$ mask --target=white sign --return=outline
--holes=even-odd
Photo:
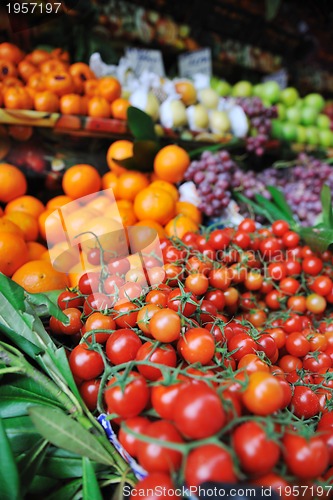
[[[203,74],[211,77],[212,73],[212,56],[210,48],[200,50],[179,55],[178,60],[179,74],[181,78],[190,78],[197,74]]]
[[[137,76],[139,76],[145,71],[157,74],[157,75],[162,77],[165,76],[165,71],[161,52],[157,50],[152,50],[136,48],[127,48],[125,55],[134,71]]]
[[[274,81],[278,83],[281,89],[285,89],[287,87],[288,83],[288,74],[286,70],[285,69],[281,69],[281,70],[266,76],[262,79],[263,82],[272,81]]]

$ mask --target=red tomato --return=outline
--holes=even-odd
[[[138,371],[147,379],[153,381],[159,379],[162,375],[162,371],[156,366],[161,365],[176,368],[177,358],[176,353],[174,349],[171,345],[167,344],[163,345],[163,347],[157,347],[151,342],[145,342],[139,349],[136,356],[136,361],[144,361],[148,360],[153,366],[143,364],[139,364],[137,367]]]
[[[100,386],[100,380],[87,380],[89,381],[85,381],[79,386],[79,391],[87,407],[90,411],[95,411],[97,407],[98,393]]]
[[[164,308],[155,313],[150,320],[149,324],[149,328],[151,336],[155,339],[161,342],[168,343],[172,342],[179,339],[181,330],[181,322],[180,313],[179,313],[172,309]]]
[[[185,482],[188,487],[197,487],[201,484],[207,481],[230,482],[236,482],[237,479],[231,454],[223,448],[215,444],[206,444],[198,447],[189,453],[185,466]]]
[[[277,378],[270,374],[265,372],[255,372],[249,376],[249,382],[247,387],[243,393],[243,403],[251,412],[257,415],[263,415],[263,416],[271,414],[280,409],[284,400],[283,390]]]
[[[161,441],[161,445],[156,442],[151,443],[138,440],[136,447],[138,461],[143,468],[149,472],[168,472],[177,471],[181,465],[182,455],[180,452],[163,446],[162,442],[180,443],[184,442],[178,431],[172,423],[165,420],[157,420],[144,428],[143,433],[146,436]]]
[[[230,338],[227,343],[228,351],[233,352],[232,357],[237,361],[247,354],[251,354],[255,353],[258,348],[256,342],[246,333],[239,333]]]
[[[83,295],[89,295],[93,293],[98,291],[100,283],[100,277],[99,273],[91,272],[87,273],[86,273],[81,276],[78,283],[78,287],[80,291]]]
[[[199,363],[206,365],[210,363],[215,353],[215,341],[213,336],[207,329],[198,327],[189,329],[179,340],[177,346],[177,350],[186,362],[190,364]]]
[[[315,392],[312,391],[309,387],[303,386],[296,386],[290,403],[290,407],[294,414],[299,418],[303,417],[306,419],[310,418],[318,414],[320,410],[319,399]]]
[[[318,477],[326,471],[329,461],[329,454],[328,449],[324,441],[321,437],[315,435],[307,439],[303,436],[289,433],[286,433],[283,439],[283,451],[284,459],[291,473],[302,479],[313,479]]]
[[[139,434],[142,434],[144,430],[150,423],[149,419],[144,417],[139,416],[124,420],[119,430],[118,439],[121,444],[130,455],[135,458],[137,455],[137,448],[138,438],[134,437],[134,435],[130,433],[124,428],[123,423],[131,430]]]
[[[213,435],[222,429],[226,421],[226,417],[222,403],[217,393],[204,382],[196,382],[185,384],[179,393],[175,400],[173,419],[177,428],[184,437],[192,439],[202,439]]]
[[[72,373],[77,377],[83,380],[89,380],[97,378],[104,370],[104,364],[102,356],[97,352],[92,349],[85,344],[78,344],[71,352],[69,358],[69,363]]]
[[[81,319],[82,313],[79,309],[72,307],[62,310],[63,314],[69,318],[69,324],[65,325],[61,321],[57,320],[56,322],[58,326],[60,334],[67,335],[74,335],[80,332],[80,331],[83,326],[83,322]]]
[[[163,385],[163,378],[160,384],[152,386],[151,395],[151,402],[153,407],[160,417],[167,420],[172,420],[174,412],[175,401],[181,389],[184,382],[183,380],[175,381],[177,382],[170,385]]]
[[[312,276],[315,276],[321,273],[323,267],[323,263],[321,259],[313,255],[312,256],[306,257],[304,259],[302,263],[302,270],[306,273]]]
[[[280,453],[279,445],[273,439],[269,438],[263,426],[254,421],[250,421],[242,424],[235,429],[232,435],[232,444],[239,460],[242,468],[246,473],[260,475],[270,472],[275,466],[279,459]]]
[[[131,302],[127,301],[123,302],[117,303],[114,307],[115,312],[114,319],[118,328],[130,328],[136,326],[138,314],[139,310],[137,306]]]
[[[218,250],[224,250],[229,244],[231,239],[227,232],[222,229],[218,229],[211,232],[209,237],[208,242],[213,249]]]
[[[85,332],[94,332],[86,339],[90,342],[94,341],[100,343],[105,343],[109,338],[113,330],[115,330],[116,326],[115,322],[112,317],[104,314],[100,312],[95,312],[90,315],[87,319],[85,326]]]
[[[120,378],[123,372],[119,372],[117,376],[111,378],[107,384],[104,391],[104,397],[108,413],[116,414],[122,418],[129,418],[137,416],[146,406],[149,400],[150,392],[145,379],[139,374],[136,372],[132,371],[127,374],[126,380],[121,381]]]
[[[67,290],[60,293],[57,300],[57,303],[61,310],[63,310],[69,308],[69,307],[74,308],[78,308],[82,306],[83,306],[84,301],[84,297],[78,295],[78,293],[70,291],[71,290]]]
[[[142,342],[138,335],[131,329],[119,329],[109,336],[105,348],[107,357],[113,365],[116,365],[124,363],[129,362],[135,359],[138,351],[142,344]]]
[[[156,473],[150,473],[146,478],[142,479],[137,483],[132,491],[132,496],[131,494],[130,500],[136,500],[139,498],[146,500],[154,500],[174,498],[180,498],[176,493],[175,487],[169,475],[164,473]]]

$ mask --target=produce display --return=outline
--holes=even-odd
[[[68,53],[56,48],[51,52],[38,48],[27,54],[11,43],[0,44],[0,114],[26,110],[96,121],[119,121],[126,136],[98,139],[89,149],[67,131],[61,143],[73,144],[63,153],[53,129],[44,135],[37,125],[0,124],[0,422],[1,447],[0,498],[24,498],[100,500],[104,498],[194,498],[203,482],[217,482],[241,491],[257,487],[259,492],[272,491],[284,500],[297,497],[319,500],[333,497],[333,170],[330,149],[333,145],[332,105],[315,92],[302,97],[294,87],[281,88],[274,80],[255,85],[243,79],[233,85],[216,77],[166,78],[151,73],[133,74],[126,57],[116,66],[106,66],[100,58],[92,57],[90,63],[70,62]],[[53,142],[53,149],[45,146],[47,135]],[[90,141],[88,126],[83,140]]]

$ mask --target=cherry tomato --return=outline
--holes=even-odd
[[[327,304],[327,303],[324,297],[320,295],[314,293],[309,295],[306,298],[306,307],[309,312],[316,314],[320,314],[324,312],[326,308]]]
[[[180,335],[181,327],[181,321],[180,316],[175,310],[166,308],[160,310],[155,313],[150,320],[149,325],[149,330],[153,338],[161,342],[170,343],[174,341],[179,339]]]
[[[90,342],[94,341],[100,343],[105,343],[109,338],[113,330],[115,330],[116,326],[115,322],[111,316],[105,315],[100,312],[95,312],[90,315],[87,319],[85,326],[85,332],[94,331],[92,335],[88,337],[87,341]],[[101,330],[108,330],[108,332],[98,332]]]
[[[143,468],[149,472],[168,472],[177,471],[181,464],[182,458],[182,454],[178,451],[165,447],[161,444],[155,443],[150,443],[139,440],[138,439],[136,448],[138,461]],[[184,442],[181,436],[173,424],[165,420],[159,420],[149,424],[149,425],[144,428],[143,433],[146,436],[164,442],[182,443]]]
[[[232,276],[231,273],[228,268],[220,267],[210,271],[209,276],[209,283],[211,287],[216,288],[223,291],[227,289],[231,283]]]
[[[273,234],[277,237],[282,237],[288,230],[289,232],[289,225],[287,221],[283,220],[277,220],[272,224],[272,228]]]
[[[94,292],[86,297],[83,308],[84,315],[87,316],[93,312],[100,311],[106,311],[112,307],[113,303],[113,299],[107,295],[103,293],[98,292]]]
[[[304,357],[310,350],[310,342],[306,338],[301,332],[293,332],[287,337],[286,342],[286,349],[289,354],[296,357]]]
[[[216,307],[217,311],[221,311],[224,309],[225,303],[225,297],[223,291],[217,289],[213,289],[205,293],[204,300],[211,302]]]
[[[128,301],[118,302],[120,303],[115,304],[114,309],[115,310],[114,319],[118,328],[128,328],[136,326],[139,309],[134,303]]]
[[[185,361],[190,364],[199,363],[206,365],[210,363],[215,353],[215,341],[213,335],[204,328],[190,328],[179,340],[177,346],[177,350]]]
[[[314,435],[308,439],[298,434],[286,433],[283,439],[283,451],[284,459],[291,473],[302,479],[313,479],[318,477],[326,471],[329,461],[329,454],[328,449],[324,441],[321,437]]]
[[[162,375],[162,371],[156,366],[160,365],[172,367],[176,367],[177,359],[176,353],[174,349],[171,345],[167,344],[163,345],[163,347],[157,347],[151,342],[145,342],[139,349],[136,356],[136,361],[145,361],[147,360],[155,366],[151,366],[143,364],[139,364],[137,367],[138,371],[147,379],[153,381],[159,379]]]
[[[80,331],[83,326],[83,322],[81,318],[82,313],[78,308],[70,307],[62,311],[69,320],[69,324],[65,324],[58,320],[55,320],[53,324],[51,321],[51,328],[55,323],[57,326],[57,330],[53,333],[58,333],[64,335],[74,335],[80,332]]]
[[[131,418],[139,415],[144,409],[149,401],[150,393],[147,383],[143,376],[133,371],[132,371],[127,374],[126,380],[120,381],[119,378],[125,372],[120,372],[115,376],[110,379],[105,388],[104,393],[104,397],[108,413],[116,414],[122,418]]]
[[[98,394],[100,386],[100,380],[89,380],[82,382],[82,383],[79,388],[79,391],[87,407],[90,411],[95,411],[97,407]]]
[[[226,415],[221,400],[216,392],[204,382],[193,382],[195,383],[184,384],[175,400],[174,407],[173,420],[177,428],[184,437],[192,439],[202,439],[211,436],[220,431],[226,422]]]
[[[83,295],[89,295],[99,290],[100,282],[100,276],[98,273],[92,272],[88,272],[90,273],[86,273],[81,276],[78,283],[78,287],[80,291]]]
[[[135,458],[137,455],[137,447],[138,439],[134,435],[130,433],[121,425],[118,435],[118,439],[120,443],[131,456]],[[138,417],[129,418],[123,421],[128,428],[133,431],[139,434],[142,434],[144,430],[150,423],[149,419],[145,417],[138,416]]]
[[[62,310],[69,308],[78,308],[82,306],[84,302],[84,298],[76,293],[69,290],[65,290],[59,294],[57,301],[58,306]]]
[[[231,483],[236,482],[237,479],[231,454],[223,448],[215,444],[209,444],[205,445],[199,446],[189,453],[185,466],[185,479],[187,487],[197,487],[201,484],[208,481],[214,481]]]
[[[129,362],[135,359],[138,351],[142,344],[142,342],[137,334],[133,330],[129,329],[119,329],[111,334],[108,338],[105,349],[108,358],[113,365],[116,365],[124,363]]]
[[[184,382],[183,380],[178,380],[170,385],[162,385],[163,378],[161,381],[161,385],[156,385],[152,387],[151,395],[151,399],[152,405],[155,410],[161,418],[168,420],[172,420],[174,409],[175,401],[181,389]]]
[[[288,248],[295,248],[299,244],[300,238],[300,237],[296,232],[292,231],[288,231],[283,234],[282,239],[284,246]]]
[[[318,414],[320,410],[319,399],[315,392],[312,391],[309,387],[303,386],[295,386],[293,395],[290,404],[290,406],[294,414],[299,418],[303,417],[306,419],[310,418]]]
[[[315,256],[308,256],[310,257],[305,257],[302,263],[302,270],[306,273],[312,276],[315,276],[321,273],[323,267],[323,263],[321,259]]]
[[[137,483],[132,491],[132,496],[131,494],[130,500],[136,500],[139,498],[146,500],[150,500],[169,499],[178,498],[179,500],[179,495],[176,494],[176,490],[174,485],[169,475],[165,473],[156,473],[150,473],[146,478],[142,479]]]
[[[227,232],[222,229],[218,229],[211,232],[209,237],[208,242],[213,249],[218,250],[225,250],[229,244],[231,240],[229,234],[228,236]]]
[[[232,357],[237,361],[247,354],[251,354],[255,353],[257,349],[257,345],[254,339],[253,339],[246,333],[240,333],[231,337],[227,342],[228,351],[233,352]]]
[[[89,380],[97,378],[103,372],[104,368],[104,364],[102,356],[97,352],[92,349],[85,344],[78,344],[71,352],[69,358],[69,363],[72,373],[77,377],[83,380]]]
[[[191,292],[196,295],[201,295],[205,294],[207,290],[209,285],[209,281],[207,277],[202,273],[194,273],[196,274],[191,274],[186,277],[185,284],[186,288]]]
[[[278,443],[269,437],[263,427],[253,420],[240,425],[232,432],[232,444],[235,451],[240,462],[241,467],[246,473],[259,475],[268,473],[274,468],[278,461],[280,456],[280,449]]]
[[[256,224],[254,220],[252,219],[246,218],[239,224],[238,229],[240,231],[244,231],[250,233],[251,233],[255,232],[256,228]]]
[[[243,403],[252,413],[263,416],[271,414],[280,409],[284,399],[283,394],[283,390],[277,378],[268,373],[262,372],[255,372],[249,376],[249,382],[247,387],[243,393]]]

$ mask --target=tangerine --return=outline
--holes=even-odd
[[[34,106],[35,110],[45,112],[55,113],[59,111],[59,104],[60,106],[59,97],[55,93],[48,90],[43,90],[45,91],[37,92],[34,96]]]
[[[32,52],[25,57],[25,60],[37,66],[50,59],[50,53],[45,50],[41,49],[34,49]]]
[[[74,88],[74,84],[73,80],[71,76],[66,70],[60,70],[46,73],[46,77],[45,81],[47,89],[53,92],[60,97],[66,94],[70,94]]]
[[[139,220],[150,219],[164,225],[175,216],[175,202],[170,193],[163,189],[159,188],[152,189],[149,187],[141,191],[136,197],[134,201],[134,210],[136,215]]]
[[[120,175],[118,179],[117,189],[117,193],[120,199],[126,200],[133,201],[138,193],[147,187],[148,187],[149,183],[148,179],[143,173],[136,171],[127,171]]]
[[[0,59],[0,80],[3,80],[8,77],[16,77],[18,73],[15,65],[11,62],[6,60]]]
[[[104,97],[100,96],[94,96],[89,99],[87,112],[89,116],[99,118],[109,118],[111,114],[109,103]]]
[[[39,71],[37,67],[32,63],[24,59],[18,65],[18,73],[21,78],[26,82],[29,80],[30,76],[38,72]]]
[[[38,237],[39,231],[39,227],[38,222],[34,216],[28,213],[21,211],[12,211],[4,216],[4,217],[17,225],[23,232],[24,237],[25,241],[35,241]]]
[[[42,92],[46,90],[47,90],[46,76],[40,72],[36,73],[35,73],[29,77],[27,85],[29,88],[37,92]]]
[[[133,156],[133,142],[126,140],[119,140],[112,143],[108,149],[106,158],[109,169],[118,174],[126,172],[126,169],[117,163],[116,160],[123,160],[129,158]]]
[[[0,163],[0,202],[8,203],[14,199],[25,194],[27,190],[27,182],[25,177],[23,173],[16,167],[10,164],[4,163]]]
[[[14,211],[24,212],[29,214],[36,218],[38,218],[41,213],[45,210],[45,206],[40,200],[33,196],[26,195],[17,198],[8,203],[5,208],[5,213],[8,214]]]
[[[42,258],[42,256],[47,250],[47,248],[43,245],[42,244],[35,241],[30,241],[26,243],[28,251],[28,261],[35,260]]]
[[[156,230],[157,233],[159,238],[164,238],[166,237],[166,233],[162,225],[157,222],[150,219],[144,219],[135,223],[135,226],[139,226],[148,227]]]
[[[87,64],[80,62],[72,64],[69,68],[69,72],[73,79],[74,83],[74,87],[76,92],[81,93],[84,91],[84,85],[86,81],[96,79],[96,77],[94,73]]]
[[[47,60],[42,62],[39,66],[39,70],[46,75],[48,75],[51,73],[67,73],[68,68],[67,64],[57,59],[49,59]]]
[[[102,180],[102,188],[103,190],[112,189],[115,199],[119,198],[117,190],[118,183],[118,179],[119,179],[116,173],[110,171],[103,175]]]
[[[32,109],[33,105],[33,100],[28,91],[22,87],[14,86],[12,87],[8,87],[4,92],[3,99],[4,97],[4,104],[5,108],[12,109]]]
[[[83,112],[82,99],[80,95],[72,93],[73,94],[67,94],[62,96],[60,100],[60,111],[62,114],[73,115],[80,115],[84,114]]]
[[[23,231],[13,222],[8,219],[4,218],[6,217],[1,217],[0,220],[0,233],[6,233],[8,232],[13,233],[19,235],[23,240],[24,238]]]
[[[173,183],[177,183],[183,180],[185,172],[190,164],[190,158],[187,152],[182,148],[176,145],[168,145],[163,148],[159,151],[155,157],[154,162],[154,170],[156,174],[160,179]]]
[[[30,293],[41,293],[53,290],[58,290],[63,289],[68,285],[68,281],[66,275],[55,270],[49,262],[40,259],[28,262],[20,266],[12,276],[13,281],[17,283]]]
[[[202,214],[198,208],[193,204],[189,202],[183,201],[178,201],[176,204],[176,213],[184,215],[192,219],[198,225],[202,223]]]
[[[73,198],[69,196],[65,195],[58,195],[48,201],[46,205],[46,209],[49,210],[55,210],[73,202]]]
[[[13,63],[17,65],[24,57],[24,54],[19,47],[18,47],[12,43],[4,42],[0,44],[0,59],[4,59]]]
[[[17,269],[27,262],[28,256],[28,250],[25,242],[21,236],[17,234],[10,232],[0,232],[0,272],[10,277],[14,274]]]
[[[74,199],[77,199],[99,191],[101,187],[101,178],[97,170],[93,166],[86,164],[77,164],[68,169],[65,173],[62,180],[62,186],[64,193]]]
[[[158,179],[153,181],[150,185],[151,188],[161,188],[169,192],[175,201],[177,202],[179,198],[179,194],[177,189],[175,185],[169,182],[162,180]]]
[[[176,218],[171,219],[165,227],[165,230],[168,237],[174,237],[181,238],[188,232],[197,232],[199,229],[198,225],[191,218],[181,214],[174,217]]]
[[[109,102],[111,103],[117,99],[121,97],[121,86],[119,82],[116,78],[107,76],[99,79],[98,84],[98,95],[105,98]]]
[[[116,98],[111,104],[111,113],[114,118],[117,119],[126,121],[127,119],[127,110],[130,105],[130,103],[127,99],[121,98]]]

